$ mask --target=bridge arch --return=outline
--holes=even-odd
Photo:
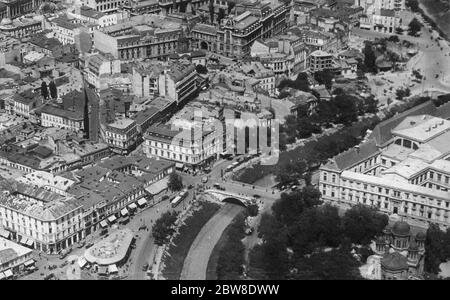
[[[222,202],[235,204],[238,205],[245,207],[247,207],[247,204],[243,200],[235,198],[236,197],[225,197],[222,201]]]

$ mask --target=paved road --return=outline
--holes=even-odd
[[[209,220],[201,230],[192,244],[184,263],[184,264],[180,279],[185,280],[205,280],[208,262],[214,248],[221,236],[223,232],[232,221],[244,208],[244,207],[232,204],[224,204],[222,208]]]

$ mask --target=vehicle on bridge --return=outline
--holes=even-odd
[[[224,192],[225,188],[220,185],[221,184],[215,183],[214,182],[213,187],[219,190],[223,190]]]

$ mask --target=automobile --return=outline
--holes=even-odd
[[[145,225],[141,225],[138,229],[139,231],[142,230],[147,230],[147,226]]]
[[[93,246],[95,244],[92,242],[90,242],[85,245],[86,249],[87,249]]]
[[[85,245],[85,241],[80,242],[77,246],[77,248],[83,248]]]
[[[144,272],[147,271],[149,266],[148,263],[145,263],[142,268],[142,272],[143,270]]]
[[[206,174],[210,173],[211,172],[211,168],[205,168],[204,171]]]
[[[194,188],[194,187],[191,183],[190,186],[189,184],[187,188],[190,189]]]
[[[57,265],[51,265],[47,268],[50,270],[56,269],[57,267]]]
[[[257,194],[254,194],[253,197],[257,199],[261,198],[261,196]]]
[[[220,185],[221,184],[215,183],[214,182],[213,187],[219,190],[225,190],[225,188]]]
[[[207,183],[208,181],[208,176],[207,178],[206,176],[202,178],[202,183]]]
[[[47,275],[44,277],[44,280],[50,280],[55,279],[55,277],[54,273],[51,273]]]

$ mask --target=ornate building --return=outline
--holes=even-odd
[[[370,261],[379,261],[380,270],[373,273],[378,273],[380,278],[375,279],[395,280],[416,279],[420,279],[423,272],[425,250],[424,246],[426,237],[424,233],[420,232],[415,235],[412,234],[410,227],[405,221],[397,221],[392,227],[388,226],[384,229],[383,236],[379,236],[375,242],[375,254]]]

